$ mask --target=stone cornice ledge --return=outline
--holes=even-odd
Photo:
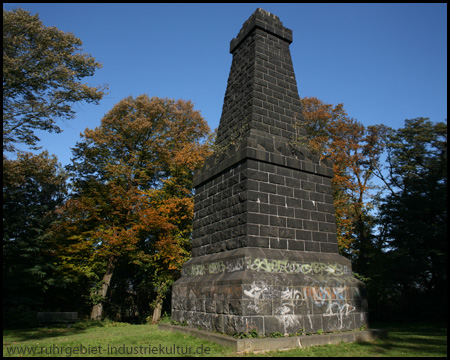
[[[246,159],[251,159],[265,162],[313,174],[321,175],[330,178],[334,175],[331,163],[323,160],[320,164],[318,157],[310,154],[308,150],[304,149],[293,154],[288,144],[277,143],[277,147],[275,151],[268,151],[264,146],[273,147],[273,142],[269,141],[260,143],[255,139],[251,138],[247,138],[237,145],[231,145],[220,155],[213,155],[205,160],[203,168],[194,172],[194,178],[193,185],[196,188],[211,178],[219,175],[236,164]]]

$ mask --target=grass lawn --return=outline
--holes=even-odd
[[[131,325],[120,323],[103,323],[101,327],[81,323],[70,328],[64,327],[38,328],[23,330],[5,330],[3,334],[3,356],[127,356],[236,356],[230,349],[186,335],[158,330],[157,325]],[[336,345],[327,345],[284,351],[276,351],[259,354],[243,354],[247,356],[270,356],[283,357],[287,356],[360,357],[405,357],[409,356],[420,357],[447,357],[447,333],[446,324],[393,324],[381,323],[372,325],[373,328],[387,328],[390,336],[386,339],[360,343],[344,343]]]

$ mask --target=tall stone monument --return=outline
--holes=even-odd
[[[284,27],[278,17],[258,8],[244,24],[237,36],[231,41],[230,52],[233,56],[216,143],[217,151],[194,176],[195,196],[192,257],[183,267],[182,276],[172,287],[172,319],[190,326],[230,334],[255,330],[260,334],[280,333],[285,334],[294,333],[302,329],[308,332],[322,331],[353,330],[367,324],[367,309],[364,284],[353,277],[350,261],[339,255],[338,251],[331,181],[333,174],[331,163],[322,162],[305,149],[299,149],[292,146],[298,135],[308,135],[294,124],[301,118],[301,107],[289,47],[292,40],[292,31]]]

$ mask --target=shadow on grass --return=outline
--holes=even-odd
[[[379,324],[389,331],[388,338],[377,341],[374,347],[374,343],[360,343],[359,345],[373,348],[372,353],[381,354],[404,351],[410,353],[417,352],[417,356],[446,356],[447,352],[447,329],[446,324],[438,323],[419,323],[409,324],[405,323],[387,324]]]
[[[10,345],[7,340],[5,343],[5,338],[8,339],[8,337],[13,337],[15,341],[41,340],[43,339],[62,336],[66,336],[77,335],[83,332],[87,329],[93,327],[103,327],[104,324],[97,322],[77,322],[79,323],[73,324],[69,327],[68,325],[56,325],[45,327],[34,328],[24,329],[11,329],[3,331],[4,345]]]

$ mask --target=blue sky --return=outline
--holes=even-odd
[[[85,129],[98,127],[103,116],[121,99],[146,93],[151,96],[191,100],[213,130],[219,123],[232,57],[229,51],[229,43],[238,33],[242,25],[255,10],[260,7],[278,16],[285,26],[292,29],[294,40],[290,47],[300,97],[315,96],[329,104],[343,103],[348,114],[365,125],[384,124],[396,128],[402,127],[406,118],[427,117],[434,122],[444,121],[447,117],[447,4],[295,4],[291,3],[173,4],[84,4],[78,3],[65,4],[11,3],[2,5],[7,10],[19,7],[40,15],[45,26],[54,26],[66,32],[71,32],[83,41],[83,49],[104,65],[93,77],[83,80],[92,85],[109,84],[109,93],[98,105],[76,104],[77,117],[66,123],[59,122],[64,133],[58,134],[38,133],[42,140],[40,146],[56,156],[63,165],[70,164],[71,151]]]

